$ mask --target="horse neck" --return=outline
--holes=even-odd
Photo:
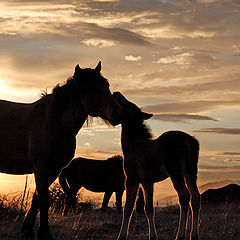
[[[135,122],[131,123],[127,122],[122,124],[122,130],[121,139],[123,148],[128,147],[128,148],[132,146],[135,147],[135,145],[142,146],[150,139],[151,139],[151,135],[148,129],[145,124],[141,122],[137,123]]]
[[[49,99],[49,105],[47,117],[48,115],[49,117],[50,126],[51,124],[55,130],[59,132],[59,134],[64,135],[66,139],[67,138],[71,138],[75,137],[87,118],[88,115],[86,114],[81,105],[76,105],[72,100],[72,103],[68,101],[68,104],[61,106],[65,99],[61,99],[61,101],[59,101],[53,94],[49,94],[51,95],[47,96]]]

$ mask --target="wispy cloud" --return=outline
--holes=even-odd
[[[80,41],[87,46],[100,47],[100,48],[109,47],[116,45],[113,41],[109,41],[95,38],[91,39],[87,39]]]
[[[166,95],[170,95],[174,94],[174,96],[179,95],[190,94],[198,94],[222,91],[225,93],[229,92],[232,93],[237,93],[240,89],[240,80],[238,79],[233,79],[235,80],[221,81],[214,82],[200,83],[191,84],[176,86],[178,85],[163,87],[159,86],[155,86],[140,88],[125,90],[126,93],[132,95],[161,95],[159,96]]]
[[[204,165],[200,164],[199,167],[199,169],[212,170],[233,170],[237,171],[235,170],[239,171],[240,169],[240,165],[229,166],[217,165]]]
[[[205,133],[214,133],[218,134],[235,135],[239,135],[240,133],[240,128],[229,128],[217,127],[214,127],[210,128],[203,128],[196,130],[192,131],[194,132]]]
[[[216,155],[225,156],[240,156],[240,152],[218,152],[220,153],[216,153]]]
[[[139,56],[128,55],[123,58],[127,61],[130,61],[135,62],[140,61],[143,59],[141,58],[143,57]]]
[[[186,114],[154,114],[154,115],[151,119],[164,121],[177,122],[190,123],[188,122],[194,120],[209,121],[218,121],[217,119],[207,116],[198,115]]]
[[[172,56],[163,57],[156,61],[156,63],[161,64],[174,64],[172,63],[179,65],[187,65],[191,63],[191,57],[195,55],[192,53],[183,53],[178,55]]]
[[[237,98],[236,100],[232,100],[220,101],[222,100],[216,101],[212,100],[206,101],[191,101],[187,102],[167,103],[157,104],[144,106],[141,108],[146,111],[156,113],[184,113],[182,114],[189,113],[197,113],[213,109],[219,106],[239,106],[239,101]]]

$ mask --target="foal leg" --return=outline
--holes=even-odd
[[[81,188],[81,185],[80,188],[77,185],[75,186],[70,185],[69,191],[67,195],[67,199],[66,204],[64,211],[64,216],[66,216],[71,208],[72,208],[73,212],[76,213],[76,196],[79,189]]]
[[[102,210],[106,210],[108,204],[113,192],[105,192],[104,197],[102,204]]]
[[[144,200],[143,192],[142,188],[139,188],[137,199],[136,204],[136,212],[139,213],[143,213],[144,211],[144,203],[145,205]]]
[[[153,199],[153,183],[143,183],[142,185],[144,190],[145,198],[145,213],[148,221],[149,229],[149,239],[151,240],[155,240],[157,239],[157,235],[155,226],[154,217]]]
[[[180,206],[180,216],[178,230],[176,238],[176,240],[184,240],[186,231],[187,221],[189,205],[190,195],[188,190],[185,184],[184,179],[183,177],[179,176],[171,176],[171,179],[176,190],[178,194]]]
[[[126,201],[124,210],[123,219],[120,232],[118,236],[117,240],[126,240],[127,238],[128,231],[129,225],[131,218],[136,197],[139,186],[139,183],[131,184],[126,183]]]
[[[191,236],[191,240],[197,240],[199,235],[199,219],[200,201],[200,195],[196,182],[196,177],[192,177],[188,176],[186,178],[186,182],[191,195],[191,201],[192,219]]]
[[[120,191],[116,191],[116,205],[118,213],[121,213],[122,207],[122,200],[123,190],[118,190]]]
[[[31,206],[29,210],[25,216],[21,230],[21,233],[22,239],[29,239],[34,238],[34,234],[33,229],[35,222],[38,211],[38,199],[37,192],[35,191],[33,196]]]

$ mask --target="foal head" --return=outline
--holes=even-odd
[[[153,114],[146,113],[144,112],[135,104],[126,99],[120,92],[114,92],[113,95],[114,97],[118,102],[121,106],[123,111],[122,123],[132,124],[143,123],[144,120],[146,120],[150,119],[153,115]]]
[[[111,94],[108,81],[101,74],[101,63],[100,61],[94,70],[89,68],[83,69],[76,65],[74,74],[72,78],[75,87],[79,93],[79,97],[83,108],[86,113],[87,114],[93,117],[100,117],[108,122],[113,125],[116,125],[120,123],[120,119],[122,114],[122,110],[120,105]]]

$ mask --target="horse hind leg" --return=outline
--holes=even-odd
[[[144,190],[145,200],[145,213],[148,221],[149,229],[149,239],[151,240],[155,240],[157,239],[157,235],[155,226],[154,217],[153,199],[153,183],[146,183],[142,184]]]
[[[200,193],[199,193],[196,181],[196,177],[194,177],[186,176],[185,179],[189,190],[191,195],[191,207],[192,217],[191,236],[191,240],[197,240],[199,236],[199,220],[200,202]]]
[[[185,238],[187,224],[188,214],[189,205],[190,195],[188,190],[185,184],[184,178],[180,176],[170,176],[171,179],[173,183],[174,187],[178,194],[180,207],[180,214],[178,230],[176,238],[176,240],[184,240]]]

